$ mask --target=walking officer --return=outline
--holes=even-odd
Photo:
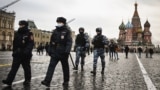
[[[84,33],[84,28],[82,27],[79,28],[79,33],[76,37],[75,41],[76,55],[76,59],[75,63],[76,67],[75,66],[74,70],[78,70],[79,60],[81,57],[81,70],[83,71],[84,70],[83,67],[85,63],[85,61],[84,61],[86,54],[85,56],[86,52],[86,51],[89,46],[89,40],[87,35],[85,34]]]
[[[126,58],[128,58],[128,55],[129,49],[128,45],[126,45],[124,50],[125,52]]]
[[[66,19],[63,17],[59,17],[57,18],[57,22],[58,26],[57,24],[55,31],[54,29],[50,40],[50,46],[48,52],[51,57],[50,63],[48,67],[47,74],[46,72],[46,77],[44,79],[41,83],[46,86],[49,87],[52,79],[52,77],[54,73],[55,68],[58,62],[60,61],[62,65],[63,74],[63,78],[64,80],[63,85],[68,85],[69,79],[69,66],[68,59],[70,51],[72,46],[72,42],[71,31],[67,24],[66,23]]]
[[[104,74],[105,64],[105,46],[108,45],[108,38],[107,40],[106,36],[102,35],[102,28],[96,28],[96,32],[98,34],[95,36],[94,37],[92,41],[92,43],[94,46],[94,52],[93,50],[94,55],[93,66],[93,71],[90,72],[94,74],[92,75],[96,75],[97,61],[99,56],[101,58],[102,68],[101,74]]]
[[[22,21],[19,21],[19,28],[17,32],[15,34],[13,42],[13,55],[12,53],[13,59],[12,66],[10,71],[6,79],[6,80],[1,81],[3,82],[3,83],[8,85],[12,85],[12,83],[19,68],[19,67],[21,63],[23,70],[24,68],[24,72],[25,82],[24,80],[23,85],[30,85],[31,79],[31,69],[30,62],[32,55],[32,51],[34,44],[33,34],[28,28],[28,22],[24,20],[20,20]]]

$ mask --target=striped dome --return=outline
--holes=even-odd
[[[133,28],[133,26],[130,22],[129,20],[125,27],[127,28],[125,29],[129,29]]]

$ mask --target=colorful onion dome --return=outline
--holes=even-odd
[[[144,25],[144,27],[150,27],[150,23],[147,21],[149,20],[147,20]]]
[[[129,20],[125,27],[127,28],[125,29],[129,29],[133,28],[133,26],[130,22]]]
[[[123,24],[123,20],[121,24],[119,27],[120,30],[125,30],[126,28],[124,22]]]

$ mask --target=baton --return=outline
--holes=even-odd
[[[70,56],[72,63],[72,64],[75,69],[75,65],[72,58],[71,54],[68,55]]]

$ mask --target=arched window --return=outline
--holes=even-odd
[[[3,20],[3,28],[6,28],[6,22],[7,24],[6,20]]]
[[[4,30],[2,33],[2,40],[6,40],[6,36]]]
[[[13,40],[12,39],[12,35],[11,32],[8,33],[9,41]]]

